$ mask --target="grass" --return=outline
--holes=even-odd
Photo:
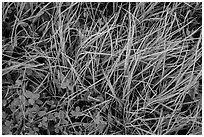
[[[3,2],[2,7],[2,106],[2,134],[100,134],[125,135],[132,134],[137,135],[202,134],[202,110],[201,105],[202,97],[202,21],[202,3],[157,3],[153,2],[149,3],[59,3],[11,3]]]

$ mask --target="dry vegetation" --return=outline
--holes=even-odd
[[[132,134],[136,135],[183,134],[201,134],[202,120],[201,108],[202,82],[202,21],[202,3],[151,3],[2,3],[2,55],[2,129],[3,134],[103,134]]]

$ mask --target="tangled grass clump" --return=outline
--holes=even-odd
[[[158,3],[153,2],[129,3],[113,2],[115,3],[95,2],[91,3],[87,2],[78,3],[63,2],[50,3],[44,2],[3,2],[2,7],[2,128],[2,134],[39,135],[43,134],[62,135],[68,134],[81,135],[98,134],[103,135],[107,134],[122,135],[175,135],[202,134],[202,27],[202,3],[191,2],[187,3],[174,2]]]

